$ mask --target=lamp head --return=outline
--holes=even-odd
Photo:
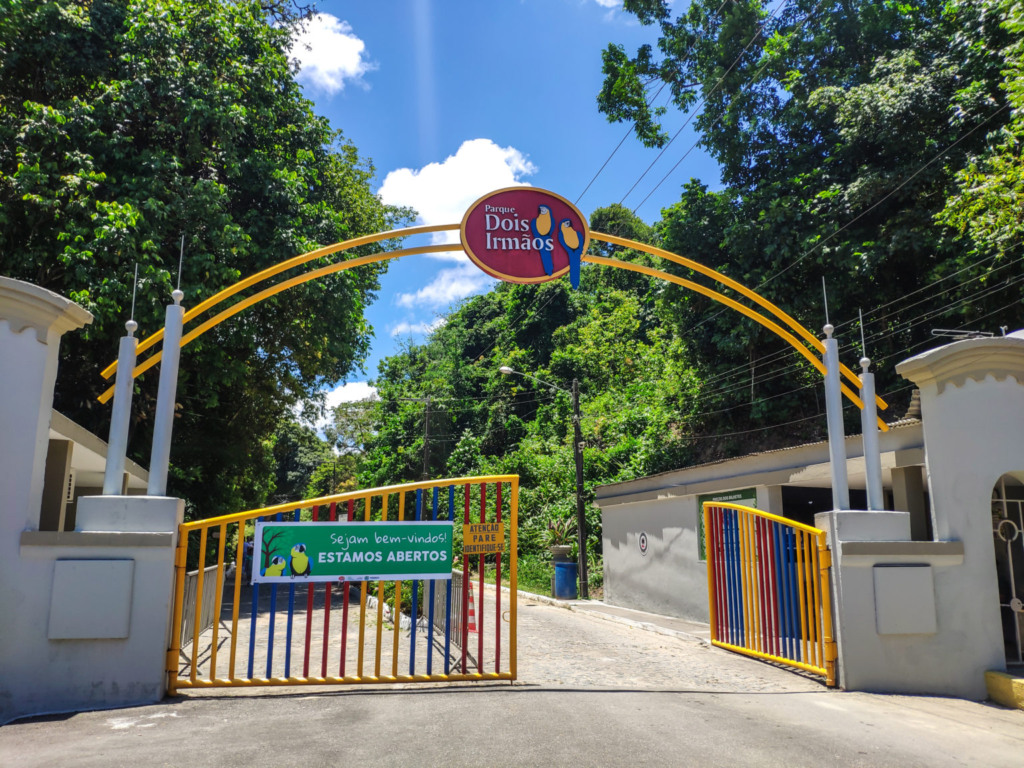
[[[502,366],[498,369],[501,374],[506,375],[514,374],[515,372],[511,367],[507,366]]]

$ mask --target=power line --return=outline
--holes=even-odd
[[[963,296],[954,303],[931,309],[901,321],[898,326],[883,333],[872,333],[866,340],[876,344],[880,341],[905,332],[929,320],[947,315],[967,303],[985,298],[1020,282],[1023,278],[1016,278],[1006,283],[1001,283]],[[762,385],[781,378],[809,365],[802,357],[793,363],[777,370],[722,387],[711,388],[707,385],[749,372],[750,366],[746,363],[712,377],[700,379],[704,397],[724,397],[736,391],[755,385]],[[933,300],[975,281],[989,278],[1001,270],[1016,264],[1024,259],[1020,257],[990,270],[983,275],[973,276],[931,294],[925,298],[901,308],[905,310],[920,304],[925,300]],[[971,269],[975,269],[992,259],[986,259],[962,268],[904,296],[904,298],[919,294]],[[794,351],[787,345],[756,361],[756,367],[762,369],[781,357]],[[694,415],[694,418],[746,407],[748,402],[728,408]],[[815,384],[809,384],[787,392],[758,399],[762,401],[809,388]],[[882,321],[897,313],[890,313],[881,317],[873,317],[866,327]],[[651,384],[663,382],[663,378],[631,382],[633,384]],[[891,306],[903,299],[899,299],[877,306],[872,312]],[[847,326],[856,321],[846,321],[839,326]],[[895,356],[905,352],[898,351],[887,357]]]
[[[991,257],[971,264],[908,293],[903,294],[898,298],[875,307],[870,310],[870,322],[876,322],[891,315],[886,315],[879,318],[876,313],[930,288],[942,282],[958,275],[968,270],[976,268],[984,263],[995,259],[997,255],[993,254]],[[857,322],[852,318],[834,325],[837,330]],[[957,284],[958,286],[963,285],[975,278],[967,278],[969,279]],[[1016,263],[1024,259],[1021,257],[1008,264]],[[906,309],[917,304],[912,304],[902,308]]]
[[[782,3],[758,26],[758,30],[729,67],[710,90],[699,98],[697,103],[691,111],[682,125],[665,145],[647,168],[625,194],[619,202],[621,206],[632,192],[660,159],[693,118],[701,105],[705,103],[708,97],[714,93],[747,52],[750,47],[762,34],[768,24],[782,8]]]
[[[997,308],[983,315],[963,323],[953,330],[959,330],[971,325],[975,325],[985,319],[1016,305],[1021,305],[1024,299],[1016,298],[1014,300]],[[897,352],[892,353],[882,358],[881,361],[886,361],[897,356],[908,355],[920,348],[935,344],[935,340],[932,336],[917,343]]]
[[[1017,277],[969,294],[950,304],[928,310],[901,322],[895,327],[884,333],[876,333],[867,337],[867,341],[876,344],[880,341],[907,332],[923,323],[941,318],[955,312],[966,304],[983,299],[1024,282],[1024,274]],[[726,376],[701,380],[702,396],[706,398],[723,398],[735,392],[783,378],[800,369],[806,370],[809,365],[802,357],[793,363],[767,375],[754,376],[749,379],[709,389],[707,385]],[[906,355],[920,344],[913,347],[897,350],[882,358],[875,359],[876,366],[893,357]],[[743,403],[732,407],[695,415],[694,417],[713,414],[748,406],[750,403]],[[810,384],[787,392],[757,399],[763,401],[805,389],[815,384]],[[735,372],[746,372],[749,366],[743,365],[731,370]],[[970,279],[939,293],[940,296],[961,285],[966,284]],[[792,351],[787,345],[780,353]],[[766,358],[757,362],[762,368]],[[725,372],[730,376],[735,374]]]
[[[905,311],[911,308],[936,299],[966,285],[971,282],[990,278],[999,271],[1005,268],[1013,265],[1020,261],[1024,260],[1024,257],[1007,263],[989,271],[985,274],[970,278],[964,281],[948,287],[941,291],[901,308],[901,311]],[[891,312],[879,317],[872,317],[871,320],[865,323],[865,328],[882,322],[898,314],[898,312]],[[976,297],[986,289],[968,295],[964,297],[961,297],[960,301]]]
[[[701,139],[697,139],[686,151],[682,156],[641,201],[641,202],[632,209],[634,215],[660,187],[676,170],[689,155],[700,143]],[[794,33],[798,33],[803,26],[820,5],[820,0],[812,10],[805,15],[798,25]],[[769,61],[766,61],[757,71],[751,79],[751,83],[754,83],[768,66]],[[710,125],[718,123],[728,110],[727,106],[712,120]],[[777,8],[776,13],[781,9],[781,5]],[[766,24],[771,20],[771,16],[765,23]]]
[[[865,322],[865,329],[898,314],[893,312],[880,316],[875,315],[878,311],[900,303],[906,299],[936,286],[943,282],[995,259],[994,254],[992,257],[973,263],[898,298],[872,308],[869,312],[870,319]],[[996,267],[982,275],[973,276],[935,293],[930,294],[921,300],[901,307],[899,311],[905,311],[926,301],[934,299],[977,280],[986,279],[1000,270],[1014,265],[1024,260],[1023,256]],[[750,369],[746,363],[701,380],[706,384],[746,373]],[[792,352],[792,346],[784,345],[775,351],[757,360],[757,365],[762,367]],[[892,331],[888,333],[872,333],[867,340],[874,342],[890,337],[899,331]],[[837,330],[849,326],[856,322],[852,319],[836,324]],[[804,365],[802,359],[784,369],[793,370]],[[980,291],[963,298],[976,300],[982,292]],[[912,322],[927,314],[927,311],[903,322]]]
[[[636,127],[635,122],[627,131],[614,149],[606,159],[597,172],[577,198],[573,204],[578,205],[580,201],[600,175]],[[661,86],[652,98],[647,101],[647,107],[649,108],[668,84],[668,80],[664,80]],[[685,62],[698,42],[696,38],[681,58],[681,62]],[[713,15],[717,15],[729,0],[724,0]]]
[[[682,440],[694,441],[738,436],[776,429],[816,419],[823,419],[826,414],[821,413],[781,423],[771,425],[752,429],[732,432],[693,436],[680,438]]]
[[[614,156],[622,146],[636,127],[635,123],[630,127],[616,146],[608,156],[604,162],[574,202],[574,205],[578,205],[580,201],[607,166]],[[648,108],[651,105],[667,84],[667,82],[663,82],[662,86],[647,104]]]
[[[1024,274],[962,297],[954,303],[928,310],[901,322],[894,329],[869,335],[866,339],[870,345],[906,332],[919,325],[951,314],[966,304],[983,299],[1024,282]],[[801,357],[797,362],[770,375],[754,379],[754,384],[761,384],[779,378],[792,370],[808,365]],[[712,390],[706,393],[709,397],[715,395],[721,396],[740,389],[744,389],[749,385],[746,380],[723,389]],[[910,350],[898,350],[882,359],[887,359],[902,354]],[[937,295],[942,295],[953,289],[951,287]],[[880,364],[880,359],[874,361]]]
[[[924,286],[885,303],[869,309],[867,313],[869,319],[864,324],[865,328],[879,324],[898,312],[892,312],[879,316],[878,312],[930,289],[970,269],[974,269],[997,257],[992,256],[956,270]],[[957,288],[961,288],[974,281],[988,278],[998,270],[1015,264],[1024,260],[1023,256],[994,268],[984,274],[975,276],[929,296],[922,300],[901,306],[899,311],[903,311],[929,300],[933,300]],[[776,351],[758,360],[760,366],[794,349],[790,345],[784,345]],[[716,379],[747,370],[744,364],[714,377]],[[857,322],[852,318],[836,325],[837,331]],[[872,335],[871,340],[877,340],[886,336]]]

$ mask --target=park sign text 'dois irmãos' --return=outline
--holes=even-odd
[[[469,209],[461,222],[461,242],[470,258],[485,272],[501,280],[518,283],[534,283],[556,279],[568,273],[573,287],[578,288],[581,262],[589,244],[589,230],[586,220],[577,208],[565,198],[545,190],[524,186],[519,186],[494,191],[480,198]]]

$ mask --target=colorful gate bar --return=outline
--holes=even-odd
[[[836,647],[832,627],[829,572],[831,557],[824,531],[744,506],[717,502],[705,502],[703,507],[708,573],[709,609],[712,645],[787,665],[825,676],[827,685],[835,686]]]
[[[516,663],[518,475],[506,475],[429,481],[365,490],[249,511],[180,525],[177,551],[173,633],[167,659],[169,693],[183,688],[394,683],[516,679]],[[460,570],[461,595],[452,595],[452,580],[406,577],[406,581],[306,581],[301,578],[254,583],[251,575],[283,568],[282,557],[264,544],[259,552],[253,545],[256,522],[273,523],[329,522],[376,523],[365,531],[381,532],[381,523],[421,521],[453,521],[455,535],[454,560]],[[503,611],[501,554],[461,555],[462,523],[469,522],[472,509],[474,523],[508,523],[509,603]],[[198,620],[207,579],[215,579],[212,627]],[[195,584],[186,601],[185,572],[198,570]],[[472,602],[477,636],[472,643],[466,613]]]

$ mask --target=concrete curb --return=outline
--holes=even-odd
[[[596,604],[603,605],[597,601],[572,601],[562,600],[548,596],[517,590],[518,597],[546,604],[610,621],[653,633],[685,640],[697,642],[707,647],[712,647],[708,639],[691,633],[660,626],[650,622],[639,621],[597,610],[588,610],[589,606]],[[502,591],[511,595],[510,588],[502,586]]]
[[[1024,710],[1024,679],[1004,672],[996,671],[985,671],[986,688],[990,699],[1004,707]]]

